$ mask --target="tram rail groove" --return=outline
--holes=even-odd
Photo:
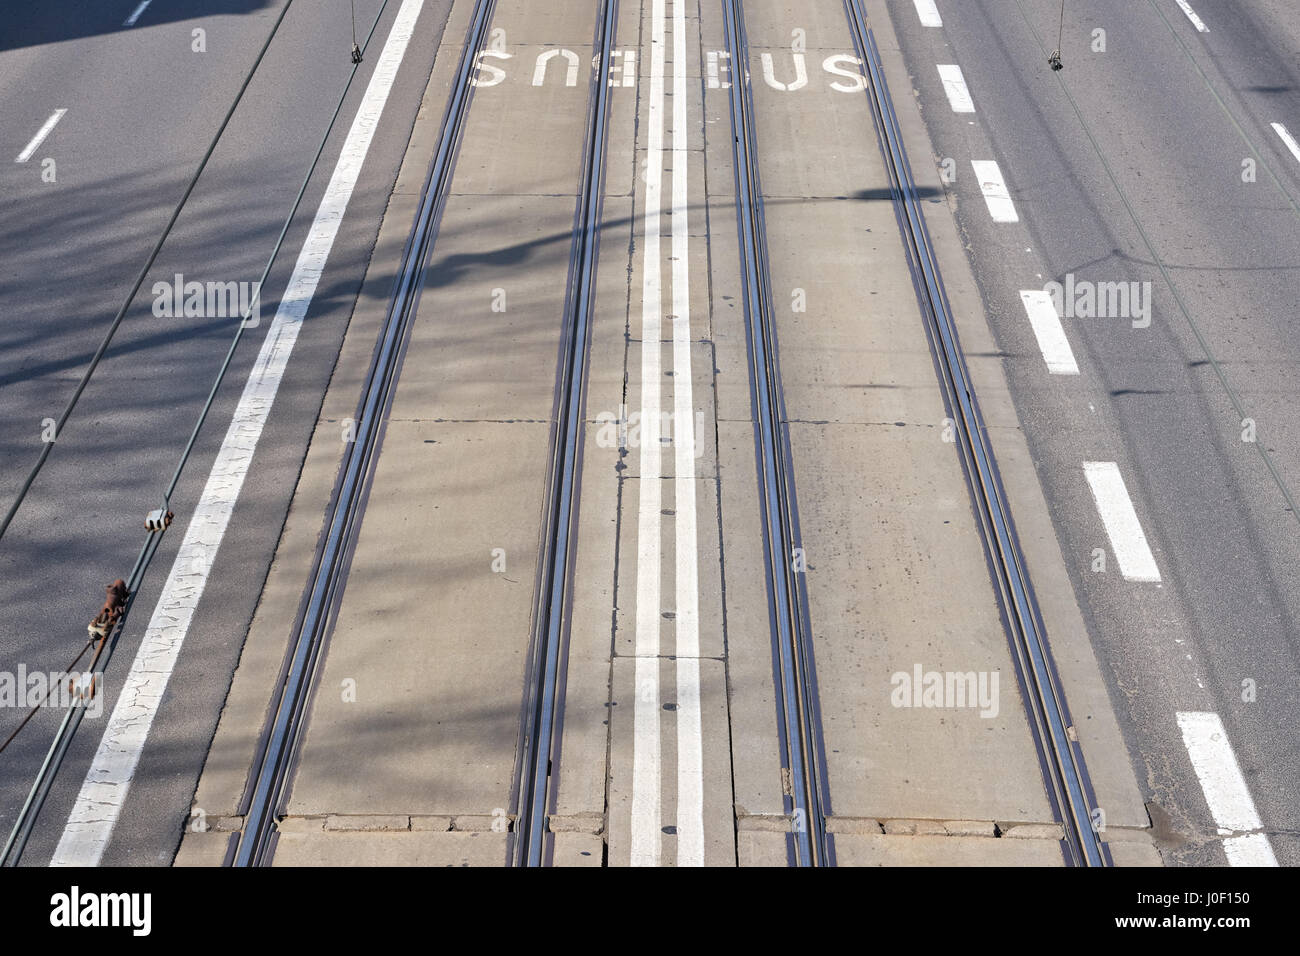
[[[232,839],[225,864],[242,867],[270,865],[278,834],[275,820],[283,812],[321,656],[336,616],[383,433],[383,423],[393,398],[408,331],[418,309],[423,274],[428,265],[449,190],[473,93],[471,79],[478,55],[487,45],[496,0],[478,0],[473,12],[438,138],[438,144],[423,185],[416,218],[402,253],[393,292],[358,407],[355,440],[347,446],[326,516],[326,532],[318,549],[295,625],[286,661],[240,809],[245,825]]]
[[[774,649],[774,666],[783,771],[788,774],[787,810],[791,816],[792,855],[796,866],[835,865],[834,845],[825,823],[831,812],[806,589],[793,563],[800,540],[795,489],[778,357],[760,179],[756,158],[757,144],[742,0],[723,0],[726,46],[734,70],[730,93],[737,210],[752,396],[757,414],[756,454],[764,530],[764,552]]]
[[[1081,749],[1071,733],[1073,726],[1000,477],[961,349],[954,319],[919,202],[899,123],[884,76],[883,62],[861,0],[843,0],[856,53],[867,69],[866,94],[894,197],[894,207],[918,299],[926,324],[972,498],[1018,673],[1048,795],[1064,827],[1063,854],[1068,865],[1113,866],[1110,852],[1093,825],[1092,809],[1097,805]]]
[[[548,812],[553,811],[560,756],[563,702],[574,572],[574,540],[577,532],[584,437],[584,413],[606,164],[610,92],[609,78],[618,17],[618,0],[602,0],[592,45],[598,52],[589,95],[587,136],[566,291],[565,323],[557,366],[554,423],[536,608],[522,713],[515,793],[515,829],[508,839],[508,855],[512,865],[534,867],[549,864],[554,850],[547,829]]]

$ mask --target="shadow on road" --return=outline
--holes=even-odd
[[[42,3],[22,5],[21,13],[5,16],[5,27],[0,32],[0,51],[52,44],[110,34],[126,29],[137,29],[182,21],[225,15],[245,15],[265,10],[269,13],[280,10],[281,0],[153,0],[131,28],[124,25],[139,6],[142,0],[109,0],[91,3],[78,0],[48,0]],[[347,8],[339,6],[340,15],[347,16]]]

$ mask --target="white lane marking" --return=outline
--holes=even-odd
[[[142,0],[136,8],[124,22],[123,27],[133,27],[139,18],[150,4],[153,0]]]
[[[1231,867],[1278,867],[1278,863],[1267,835],[1261,832],[1228,837],[1223,842],[1223,848]]]
[[[1127,581],[1159,582],[1161,577],[1116,462],[1084,462],[1083,467],[1098,510],[1106,530],[1122,575]]]
[[[994,221],[1004,223],[1017,222],[1019,218],[1000,169],[996,161],[973,160],[972,164],[989,211]]]
[[[651,29],[650,94],[647,103],[647,140],[641,340],[641,413],[636,620],[636,647],[631,834],[631,866],[658,866],[662,857],[659,670],[661,604],[660,583],[661,568],[660,537],[662,451],[660,441],[662,302],[660,219],[662,195],[664,79],[665,67],[665,0],[653,0]]]
[[[643,644],[641,630],[638,626],[638,652],[635,661],[634,747],[631,866],[654,867],[659,865],[661,852],[660,809],[660,777],[661,773],[659,711],[659,657],[640,653],[649,646]],[[642,615],[638,612],[638,625]]]
[[[1279,123],[1271,123],[1272,127],[1296,159],[1300,162],[1300,145],[1283,124]]]
[[[1079,375],[1079,370],[1051,296],[1045,290],[1021,290],[1020,295],[1045,362],[1051,374]]]
[[[1209,32],[1208,28],[1192,8],[1187,0],[1175,0],[1197,30],[1203,33]]]
[[[56,109],[20,154],[16,157],[15,162],[21,164],[28,161],[60,120],[68,112],[66,108]]]
[[[1193,767],[1216,825],[1222,830],[1239,834],[1224,839],[1224,849],[1231,866],[1279,866],[1266,834],[1262,833],[1263,826],[1219,715],[1212,712],[1179,712],[1175,716]]]
[[[548,64],[550,60],[563,56],[567,62],[564,82],[567,87],[575,87],[577,83],[577,78],[580,61],[578,54],[566,49],[553,49],[542,52],[537,58],[532,83],[536,87],[543,86],[545,82]]]
[[[52,866],[98,866],[125,801],[149,731],[165,693],[285,371],[297,337],[312,300],[424,1],[403,0],[270,328],[249,377],[143,639],[51,861]]]
[[[711,89],[731,89],[730,74],[730,55],[728,51],[708,51],[706,56],[708,79],[707,86]],[[724,70],[727,74],[727,78],[721,77]]]
[[[918,14],[921,24],[926,27],[942,27],[942,20],[934,0],[914,0],[914,4]]]
[[[937,68],[944,86],[945,91],[954,112],[959,113],[975,113],[975,108],[970,93],[959,65],[953,64],[940,64]]]
[[[702,734],[699,683],[699,645],[695,446],[690,314],[687,78],[685,3],[680,0],[673,5],[672,233],[673,362],[674,420],[673,424],[676,600],[675,612],[677,689],[677,768],[678,772],[676,866],[704,866]]]

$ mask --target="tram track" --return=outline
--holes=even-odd
[[[1063,829],[1062,854],[1070,865],[1110,865],[1110,855],[1095,826],[1093,793],[1005,495],[957,335],[956,325],[917,197],[917,191],[874,38],[859,0],[845,0],[845,14],[854,49],[864,66],[865,92],[889,182],[899,229],[961,459],[1033,735],[1046,795]],[[741,67],[730,92],[735,178],[760,490],[782,765],[791,819],[790,860],[796,865],[835,865],[834,838],[827,833],[831,809],[819,708],[809,604],[800,567],[798,504],[782,390],[776,324],[773,316],[751,79],[747,68]],[[723,0],[727,52],[733,64],[749,64],[742,0]]]
[[[611,77],[619,12],[618,0],[598,0],[584,124],[575,90],[569,143],[585,135],[571,239],[564,226],[546,241],[557,244],[556,290],[569,248],[562,313],[555,302],[544,317],[558,337],[554,386],[545,463],[540,438],[534,456],[541,530],[531,600],[522,592],[515,650],[523,660],[522,698],[510,687],[496,697],[511,724],[499,737],[514,745],[514,712],[518,700],[518,736],[504,826],[506,863],[518,866],[549,866],[558,860],[549,820],[556,813],[571,624],[580,586],[577,561],[588,381],[610,120]],[[408,236],[405,221],[396,222],[394,248],[406,237],[386,311],[378,297],[383,322],[337,473],[305,588],[297,605],[305,559],[285,604],[299,607],[264,725],[260,713],[249,737],[261,736],[238,810],[241,828],[229,842],[226,865],[264,866],[272,863],[292,793],[304,742],[376,474],[406,355],[454,178],[483,52],[493,49],[495,0],[475,0],[459,63]],[[767,606],[789,862],[802,866],[837,865],[831,795],[814,649],[813,614],[804,568],[795,462],[781,369],[777,313],[768,249],[755,105],[743,0],[722,0],[724,44],[736,79],[726,94],[730,115],[736,223],[753,432]],[[1069,864],[1106,865],[1112,860],[1093,826],[1094,796],[969,375],[873,37],[860,0],[843,0],[912,280],[996,595],[1049,801],[1064,831],[1062,853]],[[685,96],[674,99],[674,142],[684,141]],[[608,863],[610,830],[608,793],[601,836]],[[674,194],[674,217],[687,209],[684,167],[680,197]],[[549,361],[540,364],[542,403],[548,401]],[[650,710],[676,712],[679,702],[655,699]],[[664,826],[656,815],[655,831],[680,837],[681,824]],[[350,804],[338,814],[358,816],[371,807]],[[674,145],[673,179],[687,151]],[[509,750],[496,780],[507,781]],[[674,25],[674,41],[681,44],[685,28]],[[522,618],[531,612],[531,626],[525,639]],[[685,417],[693,412],[686,381]],[[301,816],[319,816],[317,803]],[[558,215],[568,218],[568,196]]]
[[[226,860],[234,866],[268,865],[275,856],[277,820],[285,814],[319,670],[337,617],[382,446],[385,425],[397,388],[406,342],[418,308],[424,274],[431,260],[471,101],[478,53],[488,47],[495,0],[484,0],[475,7],[414,224],[403,252],[395,287],[355,419],[356,434],[342,462],[317,555],[241,810],[245,823]],[[563,698],[565,646],[573,580],[573,544],[577,520],[577,490],[581,474],[583,412],[605,160],[610,67],[618,0],[605,0],[595,28],[595,49],[581,187],[575,217],[556,382],[550,462],[544,502],[543,540],[536,582],[537,602],[521,706],[515,782],[511,797],[508,855],[512,865],[539,866],[548,862],[547,812],[553,802]]]
[[[807,596],[800,571],[802,565],[796,494],[781,379],[758,164],[753,97],[747,68],[741,70],[729,93],[736,178],[736,202],[742,261],[751,388],[756,420],[758,469],[770,619],[773,631],[774,673],[779,713],[782,768],[787,778],[793,862],[799,866],[834,865],[834,848],[825,823],[832,809],[825,783],[825,762]],[[724,20],[727,49],[732,64],[749,64],[741,0],[724,0]]]
[[[562,312],[555,316],[559,342],[544,480],[541,484],[541,525],[514,759],[514,773],[504,822],[506,863],[517,866],[545,866],[556,861],[549,816],[556,812],[578,535],[586,395],[609,121],[610,77],[618,18],[618,0],[601,0],[596,16],[580,175]],[[269,865],[275,856],[281,818],[286,817],[318,678],[340,609],[409,340],[446,205],[473,96],[478,58],[490,46],[495,0],[475,3],[439,134],[355,418],[355,439],[346,446],[319,546],[238,816],[243,824],[227,851],[227,865]],[[735,197],[763,553],[784,809],[788,819],[787,860],[797,866],[837,865],[828,771],[790,431],[785,402],[765,223],[754,93],[747,68],[739,67],[729,93]],[[1026,705],[1047,795],[1064,829],[1063,852],[1068,863],[1095,865],[1110,861],[1091,824],[1092,794],[1005,499],[963,359],[875,44],[859,4],[846,0],[845,6],[894,200],[894,208],[947,407],[954,419],[958,448]],[[734,65],[750,63],[742,0],[723,0],[725,50]]]
[[[909,266],[962,461],[1018,675],[1048,797],[1065,831],[1061,849],[1067,865],[1112,866],[1111,853],[1098,834],[1097,803],[1061,684],[1008,503],[958,337],[956,325],[922,211],[897,115],[884,76],[882,61],[861,0],[844,0],[844,9],[856,53],[866,67],[866,94],[893,196],[894,207]]]
[[[560,362],[557,370],[555,412],[545,528],[551,547],[543,549],[538,576],[538,598],[521,726],[514,813],[517,822],[510,849],[512,863],[521,866],[541,866],[547,852],[547,814],[554,798],[554,783],[558,772],[565,661],[574,578],[573,544],[578,528],[578,495],[581,477],[586,377],[594,302],[609,114],[610,65],[618,18],[618,0],[602,0],[594,44],[596,55],[589,99],[588,138],[584,152],[583,175],[571,254]]]
[[[400,372],[403,347],[418,306],[424,271],[430,256],[449,189],[472,95],[471,79],[478,52],[486,46],[496,0],[479,0],[473,12],[434,155],[422,189],[417,217],[402,254],[394,291],[357,410],[355,440],[348,444],[327,514],[323,536],[290,642],[290,651],[277,688],[241,809],[245,823],[226,856],[228,866],[267,866],[274,856],[277,814],[282,813],[311,699],[315,676],[346,580],[349,561],[382,443],[383,427]]]

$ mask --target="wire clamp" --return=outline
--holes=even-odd
[[[121,617],[125,609],[125,604],[129,594],[125,581],[119,578],[111,584],[106,586],[106,597],[105,602],[99,613],[90,623],[87,628],[88,632],[94,637],[106,638]]]
[[[71,699],[86,702],[93,700],[97,689],[94,675],[88,671],[69,679],[68,689]]]

